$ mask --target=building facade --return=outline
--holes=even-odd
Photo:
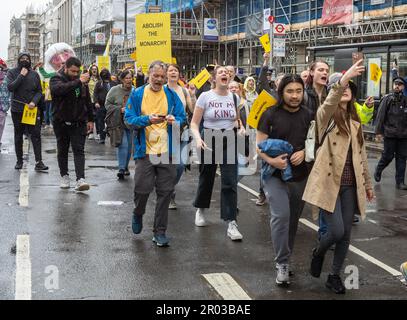
[[[21,21],[19,18],[13,17],[10,22],[10,37],[8,49],[8,62],[9,67],[13,67],[17,65],[17,58],[21,50],[21,38],[22,28]]]
[[[57,34],[56,36],[57,42],[64,42],[72,45],[72,38],[73,40],[72,33],[73,21],[72,16],[73,0],[59,0],[55,6],[54,10],[56,11],[57,27]]]
[[[56,10],[56,6],[59,2],[59,0],[54,0],[54,2],[49,2],[43,11],[40,16],[40,51],[41,61],[45,61],[44,60],[45,53],[49,47],[53,44],[58,42],[58,10]]]
[[[37,64],[40,60],[40,16],[33,7],[28,7],[23,15],[19,18],[13,18],[10,22],[10,29],[8,53],[8,60],[11,68],[17,65],[17,59],[20,52],[26,52],[30,54],[33,65]]]

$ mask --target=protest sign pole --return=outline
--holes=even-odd
[[[270,15],[268,19],[271,26],[270,27],[270,45],[271,49],[270,53],[269,68],[271,69],[273,68],[273,64],[274,46],[274,16]]]

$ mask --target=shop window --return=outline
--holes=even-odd
[[[398,75],[404,78],[407,78],[407,52],[395,52],[391,53],[391,62],[390,66],[392,67],[393,63],[396,63],[398,72]]]
[[[360,85],[361,86],[360,91],[359,98],[364,99],[369,96],[373,96],[378,100],[386,94],[387,80],[387,53],[364,53],[364,60],[366,68],[366,72],[362,73]],[[379,82],[375,83],[374,81],[370,79],[369,70],[370,72],[370,65],[375,63],[380,66],[382,72],[382,76]]]

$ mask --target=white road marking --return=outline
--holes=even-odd
[[[370,219],[368,219],[368,221],[374,224],[378,224],[378,222],[374,220]]]
[[[355,242],[363,242],[372,241],[380,239],[379,237],[371,237],[373,238],[368,238],[354,239]]]
[[[357,248],[351,245],[350,244],[349,250],[354,253],[355,253],[360,256],[372,263],[383,269],[388,272],[394,276],[402,276],[401,272],[400,272],[369,255]],[[300,219],[300,222],[316,231],[320,228],[316,225],[305,219]]]
[[[17,235],[16,256],[16,269],[15,296],[15,300],[31,300],[32,296],[31,290],[32,286],[31,277],[31,271],[30,250],[29,235]]]
[[[256,192],[248,187],[240,183],[238,183],[238,186],[245,190],[251,194],[257,197],[258,198],[260,194]]]
[[[229,274],[225,273],[214,273],[212,274],[204,274],[202,275],[207,281],[217,292],[224,300],[253,300],[249,296],[238,284]]]
[[[393,268],[387,265],[373,257],[364,252],[357,248],[351,245],[350,244],[349,250],[354,253],[358,255],[372,263],[383,269],[389,273],[393,276],[399,277],[402,276],[401,272],[400,272]],[[307,226],[315,231],[318,231],[319,227],[311,222],[303,218],[298,221]],[[258,193],[250,188],[239,183],[239,187],[240,187],[247,191],[251,194],[258,196]]]
[[[364,212],[368,213],[375,213],[378,211],[375,209],[369,209]]]
[[[29,179],[27,166],[26,162],[23,167],[24,168],[20,170],[20,186],[19,201],[19,205],[22,207],[28,207],[29,193]],[[29,148],[30,147],[29,142],[26,138],[25,140],[24,138],[23,147],[24,158],[28,158]]]
[[[120,206],[124,204],[124,202],[122,201],[99,201],[98,204],[98,206]]]
[[[29,199],[29,180],[28,171],[26,167],[24,167],[20,172],[20,186],[19,201],[19,205],[22,207],[28,207]]]

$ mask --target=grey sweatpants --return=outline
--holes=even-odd
[[[265,181],[263,181],[264,185],[264,190],[269,203],[271,218],[270,224],[271,226],[271,234],[275,255],[275,261],[279,264],[289,264],[289,259],[293,251],[295,237],[298,227],[298,223],[305,204],[302,198],[306,186],[307,178],[299,182],[284,182],[280,179],[273,176]]]
[[[144,215],[146,210],[146,206],[151,192],[156,189],[157,198],[155,211],[154,226],[153,230],[154,234],[165,234],[168,223],[168,209],[171,198],[174,191],[176,175],[176,165],[170,164],[152,164],[148,156],[144,158],[136,160],[135,173],[135,178],[134,201],[135,205],[134,214],[139,215]]]
[[[358,211],[356,187],[352,186],[341,186],[334,211],[332,214],[324,210],[320,210],[327,224],[327,232],[321,236],[318,248],[315,255],[320,256],[324,255],[331,246],[335,244],[334,258],[330,274],[339,275],[348,251],[351,236],[351,232],[354,214]]]

